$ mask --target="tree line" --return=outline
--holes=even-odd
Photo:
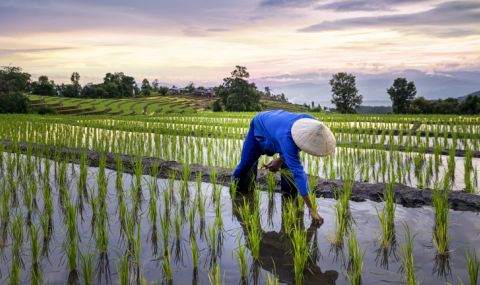
[[[0,113],[11,112],[25,113],[29,111],[29,99],[23,94],[30,93],[38,95],[57,96],[80,98],[123,98],[145,96],[149,96],[154,92],[161,95],[166,95],[169,91],[168,87],[160,85],[156,78],[151,84],[147,79],[143,79],[139,88],[134,78],[121,72],[107,73],[102,82],[97,84],[89,83],[83,86],[79,85],[80,75],[76,72],[72,73],[68,84],[57,84],[44,75],[40,76],[37,81],[32,81],[29,73],[24,72],[20,67],[5,66],[0,69]],[[423,97],[416,98],[417,92],[415,83],[404,78],[396,78],[391,86],[386,91],[392,102],[392,112],[400,114],[404,113],[423,114],[480,114],[480,97],[472,95],[463,100],[453,98],[433,100],[428,100]],[[246,67],[237,65],[228,78],[224,78],[222,84],[214,88],[215,92],[219,99],[213,102],[212,107],[213,111],[262,111],[265,107],[259,99],[264,98],[272,100],[287,102],[285,94],[273,94],[268,86],[261,92],[254,83],[249,81],[249,74]],[[363,98],[356,86],[356,79],[353,74],[342,72],[333,74],[329,82],[332,94],[332,103],[336,105],[334,111],[342,113],[356,113],[363,102]],[[322,111],[321,106],[305,105],[311,111]],[[192,82],[184,90],[195,90]]]
[[[405,78],[399,77],[394,80],[392,86],[385,91],[389,96],[392,102],[392,112],[396,114],[480,114],[480,97],[473,95],[468,96],[464,99],[453,98],[429,100],[423,97],[416,97],[417,91],[414,81],[409,81]],[[329,82],[331,87],[332,97],[331,101],[336,107],[336,111],[343,113],[356,113],[362,104],[363,98],[356,87],[355,75],[341,72],[333,75]]]

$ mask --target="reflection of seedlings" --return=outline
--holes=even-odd
[[[478,284],[478,276],[480,265],[480,261],[477,260],[477,256],[475,251],[474,248],[470,254],[468,248],[466,252],[467,271],[469,275],[469,277],[470,285],[474,285]]]
[[[401,249],[402,265],[403,270],[405,274],[405,285],[417,285],[418,283],[416,279],[414,269],[415,271],[414,264],[413,254],[414,244],[414,236],[412,236],[409,227],[405,222],[404,226],[404,230],[405,244],[402,244],[400,248]]]
[[[302,284],[303,276],[308,259],[310,246],[307,240],[307,232],[299,227],[301,226],[295,226],[292,233],[291,238],[293,253],[293,260],[295,280],[295,284]]]
[[[208,277],[210,284],[211,285],[219,285],[223,284],[220,273],[220,266],[217,264],[215,264],[211,270],[208,270]]]
[[[280,283],[280,282],[277,276],[273,274],[267,273],[267,276],[265,281],[266,283],[266,285],[279,285]]]
[[[91,285],[93,284],[94,274],[94,257],[95,257],[93,253],[88,253],[84,254],[80,254],[80,260],[83,279],[84,284],[87,285]]]
[[[363,267],[363,256],[361,253],[360,247],[356,238],[356,233],[352,230],[347,237],[347,245],[349,256],[349,261],[347,274],[347,278],[352,285],[357,285],[361,284],[361,278]]]
[[[42,273],[40,267],[40,249],[39,232],[38,227],[31,225],[30,228],[30,236],[31,256],[31,260],[32,264],[31,269],[31,284],[42,284]]]
[[[439,255],[447,255],[449,251],[449,238],[448,234],[449,214],[448,195],[448,191],[439,189],[438,185],[434,188],[433,199],[433,203],[435,210],[435,225],[433,235],[433,242],[436,248]]]
[[[240,276],[244,281],[247,277],[247,270],[248,262],[246,252],[246,246],[242,244],[241,243],[239,238],[238,241],[238,247],[235,252],[235,256],[237,263],[239,267],[240,275]]]
[[[384,249],[388,249],[391,244],[395,242],[395,235],[394,222],[396,206],[394,199],[394,178],[392,181],[386,185],[385,190],[384,188],[383,198],[385,202],[385,205],[382,211],[380,213],[377,208],[377,214],[379,218],[381,227],[382,233],[380,240],[381,247]]]

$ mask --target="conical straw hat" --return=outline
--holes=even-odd
[[[336,140],[333,134],[329,128],[322,123],[317,120],[308,118],[304,118],[296,121],[293,125],[291,129],[291,133],[294,141],[297,146],[303,151],[312,155],[317,156],[326,156],[334,152],[336,145]]]

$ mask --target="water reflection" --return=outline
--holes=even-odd
[[[282,220],[282,226],[279,232],[273,231],[263,232],[260,244],[260,251],[259,260],[252,265],[252,273],[254,284],[258,279],[259,268],[270,272],[278,277],[281,283],[293,284],[295,281],[291,240],[285,232]],[[322,271],[320,267],[314,262],[310,262],[304,276],[303,284],[336,284],[339,274],[337,271],[333,270]],[[236,197],[232,197],[232,208],[233,214],[242,226],[244,236],[247,236],[245,225],[238,211],[244,204],[243,198],[245,197],[249,205],[254,205],[252,194],[237,194]],[[317,236],[317,228],[311,225],[307,230],[307,240],[313,240],[314,248],[311,252],[311,261],[318,261],[319,255]],[[282,209],[289,199],[293,198],[288,195],[282,195]],[[299,220],[303,228],[303,212]]]

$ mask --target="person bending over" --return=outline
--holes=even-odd
[[[305,171],[301,162],[299,152],[303,151],[315,156],[325,156],[330,154],[335,150],[336,140],[329,128],[312,116],[307,114],[298,114],[280,110],[260,112],[252,119],[248,133],[245,139],[240,162],[231,176],[237,184],[237,191],[245,193],[249,192],[257,174],[259,156],[264,155],[272,156],[278,152],[279,157],[269,162],[265,167],[274,173],[281,169],[290,171],[294,179],[290,179],[282,170],[281,185],[282,192],[299,192],[308,208],[313,223],[317,225],[323,224],[323,219],[313,207],[308,195],[310,191]]]

